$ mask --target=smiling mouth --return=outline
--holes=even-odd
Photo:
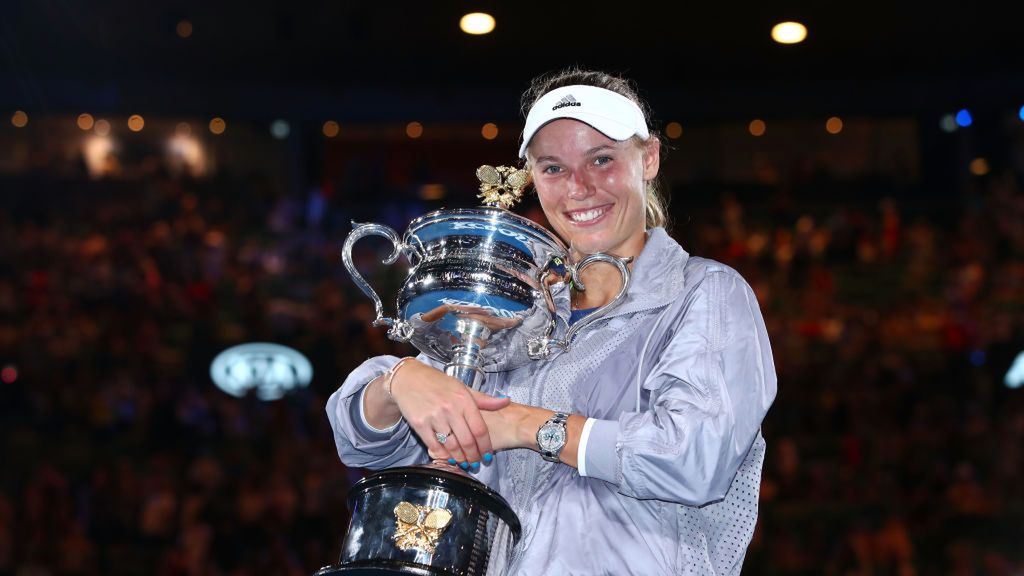
[[[612,206],[610,204],[598,207],[587,209],[573,211],[565,213],[569,220],[575,223],[587,223],[596,220],[611,210]]]

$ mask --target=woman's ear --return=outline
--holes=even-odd
[[[644,181],[650,181],[655,179],[659,173],[660,165],[660,139],[654,135],[647,141],[643,143],[643,148],[642,159],[644,167],[643,177]]]

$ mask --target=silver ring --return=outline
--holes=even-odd
[[[450,434],[441,432],[437,432],[436,431],[435,436],[437,440],[441,445],[445,444]]]

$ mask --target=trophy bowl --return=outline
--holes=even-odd
[[[351,266],[349,271],[377,306],[378,316],[374,324],[388,324],[390,338],[410,343],[435,360],[453,367],[450,373],[470,385],[478,384],[481,371],[509,370],[528,360],[526,346],[517,347],[511,342],[540,340],[553,334],[557,318],[550,288],[562,284],[567,273],[567,249],[556,236],[528,220],[499,207],[441,210],[421,216],[411,223],[400,240],[393,230],[377,224],[358,224],[346,241],[343,257],[348,267],[352,243],[368,235],[380,235],[392,240],[395,250],[386,262],[392,262],[403,253],[413,266],[397,296],[397,319],[382,318],[380,299]]]

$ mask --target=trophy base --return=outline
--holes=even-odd
[[[344,540],[338,564],[322,568],[315,576],[474,576],[486,573],[491,545],[499,525],[506,524],[514,540],[518,540],[521,528],[518,519],[506,501],[496,492],[452,466],[436,464],[388,469],[359,480],[349,492],[348,503],[352,511],[350,525]]]
[[[363,566],[355,565],[325,567],[316,572],[313,576],[450,576],[451,572],[429,568],[419,565],[405,564],[396,562],[392,563],[386,562],[376,562],[372,565]]]

